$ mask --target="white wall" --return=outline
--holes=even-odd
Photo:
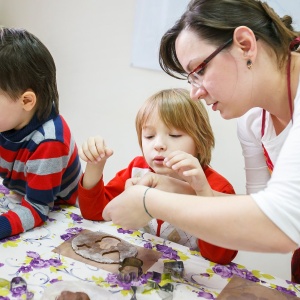
[[[5,25],[25,28],[39,37],[49,49],[56,61],[58,86],[60,97],[60,111],[69,124],[79,145],[89,136],[99,134],[106,138],[107,144],[113,148],[115,152],[106,165],[104,180],[110,180],[118,170],[126,167],[130,160],[135,156],[140,154],[135,131],[134,121],[137,110],[143,101],[152,94],[160,89],[176,87],[189,87],[186,83],[172,78],[160,71],[153,71],[130,67],[132,45],[135,7],[135,0],[43,0],[28,0],[24,1],[14,0],[0,0],[0,24]],[[235,121],[224,121],[218,114],[209,110],[212,125],[216,139],[216,145],[213,156],[212,167],[229,179],[237,193],[245,193],[243,162],[241,151],[236,135]],[[255,268],[283,278],[290,279],[290,255],[251,254],[244,252],[240,252],[236,261],[250,268]]]

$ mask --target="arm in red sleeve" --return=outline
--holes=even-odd
[[[224,248],[211,244],[201,240],[198,240],[198,245],[202,256],[207,259],[213,262],[220,264],[227,264],[231,262],[237,255],[238,251]],[[207,167],[205,170],[206,177],[212,189],[219,192],[229,194],[236,194],[232,186],[228,180],[211,168]]]
[[[205,258],[213,262],[220,264],[229,264],[236,256],[238,252],[239,251],[233,250],[231,250],[213,245],[203,241],[199,240],[198,239],[198,243],[201,253],[201,255]]]
[[[117,196],[123,192],[125,188],[125,184],[128,179],[132,177],[133,169],[149,170],[149,168],[145,161],[144,157],[135,157],[130,163],[126,169],[121,170],[116,174],[114,178],[109,181],[107,185],[104,185],[103,178],[91,189],[85,189],[82,184],[82,181],[84,174],[82,176],[78,186],[78,196],[79,206],[83,217],[90,220],[99,221],[103,221],[102,213],[105,207],[113,198]]]
[[[91,189],[87,189],[83,187],[82,182],[84,174],[83,174],[79,182],[78,187],[78,197],[79,207],[81,211],[83,218],[91,220],[99,221],[103,220],[102,216],[102,212],[104,208],[109,201],[109,199],[104,199],[104,185],[102,177],[97,184]]]

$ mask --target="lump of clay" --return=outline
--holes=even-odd
[[[102,232],[90,232],[86,233],[81,233],[72,240],[72,247],[75,252],[79,255],[83,257],[97,262],[110,264],[122,262],[125,258],[130,257],[135,257],[138,251],[137,251],[136,247],[125,241],[112,236]],[[113,260],[106,255],[114,252],[119,252],[119,260]],[[114,245],[105,244],[105,246],[101,246],[102,241],[108,238],[115,241]]]

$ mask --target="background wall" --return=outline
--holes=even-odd
[[[126,167],[133,157],[140,154],[134,124],[136,112],[144,100],[160,89],[179,87],[189,88],[187,83],[171,78],[162,72],[132,67],[131,62],[136,0],[103,0],[99,1],[93,0],[46,0],[42,1],[36,0],[0,0],[0,24],[7,26],[20,27],[25,28],[39,37],[48,48],[56,61],[58,86],[60,97],[60,111],[69,124],[79,146],[89,136],[98,134],[105,137],[107,145],[114,149],[115,153],[106,164],[104,180],[108,181],[119,170]],[[208,109],[216,140],[216,146],[213,154],[212,167],[229,179],[237,193],[245,193],[243,162],[241,151],[236,135],[235,120],[225,121],[217,114]],[[290,255],[283,255],[240,252],[235,260],[249,268],[257,269],[286,279],[290,279]]]

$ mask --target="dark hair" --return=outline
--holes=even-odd
[[[56,76],[56,68],[53,58],[48,50],[40,40],[32,34],[23,29],[8,28],[2,27],[0,30],[0,89],[13,99],[17,99],[27,90],[31,90],[36,94],[37,100],[37,117],[41,120],[47,119],[51,112],[53,104],[57,115],[59,112],[59,97],[57,89]]]
[[[240,26],[246,26],[252,30],[257,38],[267,44],[275,53],[280,67],[282,67],[289,53],[289,46],[292,40],[298,36],[299,32],[294,31],[292,25],[292,19],[289,15],[281,18],[276,14],[274,10],[265,3],[257,0],[192,0],[189,4],[185,12],[172,28],[169,29],[163,36],[161,40],[159,55],[159,62],[162,69],[168,74],[176,78],[180,78],[177,74],[186,75],[176,56],[175,45],[175,41],[182,30],[187,29],[193,31],[200,37],[208,41],[212,44],[218,46],[224,43],[231,38],[236,28]]]

